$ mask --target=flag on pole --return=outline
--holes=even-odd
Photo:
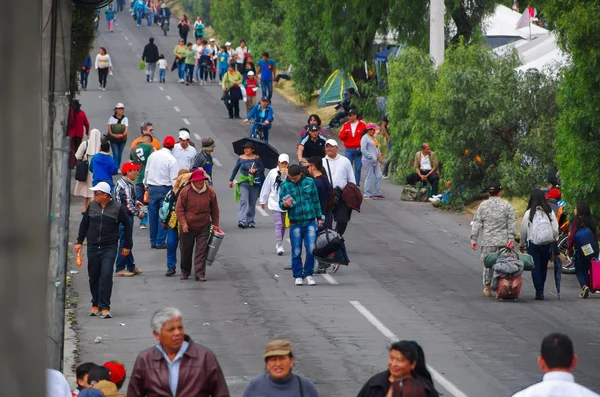
[[[529,6],[528,6],[517,23],[516,29],[519,29],[527,27],[535,17],[537,13],[535,9],[533,7]]]

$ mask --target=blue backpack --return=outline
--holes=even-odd
[[[599,249],[598,247],[598,243],[595,238],[593,232],[590,228],[586,227],[581,227],[575,234],[575,249],[581,249],[585,257],[597,257]]]

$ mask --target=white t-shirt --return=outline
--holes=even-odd
[[[426,171],[427,171],[431,170],[432,166],[431,165],[430,156],[428,155],[422,155],[421,158],[421,162],[420,169]]]
[[[350,123],[352,136],[353,137],[355,136],[356,130],[359,123],[358,119],[357,121],[353,122]]]
[[[513,397],[590,397],[598,397],[599,395],[579,384],[575,383],[573,375],[569,373],[557,371],[545,373],[542,381],[523,390],[513,395]]]
[[[333,188],[340,187],[342,190],[349,182],[356,183],[356,181],[353,168],[348,158],[338,154],[335,159],[332,159],[327,156],[322,160],[323,166],[330,181],[332,181]]]
[[[244,58],[244,54],[247,53],[248,53],[249,55],[250,51],[246,46],[243,50],[240,45],[236,50],[235,50],[238,55],[237,63],[241,64],[242,63],[243,63]]]
[[[158,60],[157,64],[160,70],[161,69],[167,69],[168,65],[167,61],[165,59],[161,59],[159,60]]]
[[[113,116],[112,115],[109,119],[108,124],[118,124],[118,119],[117,119]],[[121,124],[128,126],[128,119],[126,116],[122,119]]]
[[[194,157],[195,157],[197,152],[195,148],[190,145],[185,149],[182,148],[180,143],[177,143],[172,151],[172,155],[176,158],[179,168],[180,169],[190,169],[192,165]]]
[[[173,186],[178,174],[179,169],[177,161],[169,149],[163,148],[161,150],[152,152],[148,158],[145,171],[144,185],[148,186]]]

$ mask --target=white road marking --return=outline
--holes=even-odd
[[[168,95],[166,95],[166,98],[170,101],[172,101],[172,98]]]
[[[132,43],[130,42],[127,43],[131,46],[132,46]]]
[[[400,340],[393,332],[382,323],[367,309],[358,301],[350,301],[351,304],[374,326],[386,337],[393,343]],[[432,367],[427,365],[428,370],[430,371],[434,380],[450,393],[453,397],[468,397],[464,393]]]
[[[218,159],[214,158],[213,157],[213,162],[215,166],[220,167],[222,167],[223,166],[221,162]]]
[[[128,41],[129,41],[128,37],[126,36],[124,36],[124,39]]]
[[[268,217],[269,215],[265,210],[260,207],[260,205],[259,205],[257,206],[256,207],[257,211],[263,216]]]
[[[174,110],[177,112],[180,112],[180,109],[176,106],[174,106]]]
[[[415,244],[415,242],[414,241],[406,240],[402,240],[405,242],[411,244]]]
[[[194,136],[196,140],[200,141],[202,139],[200,135],[197,133],[193,133]]]
[[[164,88],[159,86],[158,88],[162,91],[164,91]]]
[[[191,123],[185,118],[182,119],[186,125],[190,125]]]
[[[330,284],[335,285],[339,284],[338,283],[331,275],[327,274],[321,274],[324,279]]]

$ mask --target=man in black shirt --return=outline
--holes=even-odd
[[[325,157],[325,147],[326,139],[320,132],[320,127],[317,125],[311,125],[309,128],[308,134],[303,138],[298,146],[297,152],[297,156],[300,163],[305,167],[307,166],[306,159],[316,156],[321,158],[321,159]]]

